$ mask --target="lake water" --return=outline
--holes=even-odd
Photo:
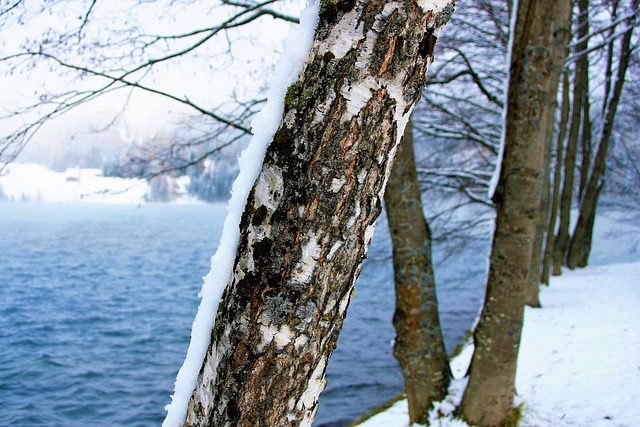
[[[73,204],[22,204],[0,203],[0,425],[93,426],[158,426],[164,418],[163,406],[169,402],[175,376],[185,356],[202,278],[209,270],[209,258],[216,250],[226,205],[152,205],[136,206]],[[392,355],[394,290],[389,241],[385,218],[381,219],[339,342],[327,372],[328,387],[321,397],[321,406],[315,426],[341,426],[364,414],[402,391],[402,375]],[[484,288],[485,249],[461,254],[437,266],[438,293],[445,339],[449,351],[461,340],[477,315]]]

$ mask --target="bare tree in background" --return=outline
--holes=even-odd
[[[209,346],[187,413],[186,425],[310,425],[316,413],[318,395],[324,387],[324,371],[334,349],[360,268],[371,238],[373,224],[381,210],[381,199],[397,146],[414,103],[418,100],[440,27],[446,23],[453,10],[452,2],[435,9],[431,2],[377,1],[347,3],[323,1],[320,6],[320,19],[310,57],[298,80],[288,88],[283,119],[268,149],[262,170],[247,202],[241,225],[241,235],[232,276],[224,292]]]
[[[410,120],[407,126],[387,184],[384,198],[393,251],[394,280],[396,292],[396,304],[393,322],[396,332],[394,355],[402,369],[408,403],[410,423],[428,423],[428,410],[434,402],[440,401],[446,396],[451,374],[440,323],[431,249],[431,233],[425,217],[415,163],[412,126]]]

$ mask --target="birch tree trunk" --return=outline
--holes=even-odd
[[[412,128],[410,121],[405,129],[403,141],[398,151],[384,197],[392,243],[396,306],[393,321],[396,331],[394,354],[402,369],[408,402],[410,423],[428,423],[428,411],[433,403],[441,400],[446,396],[451,373],[440,326],[434,274],[431,256],[431,236],[424,214],[415,162]]]
[[[423,1],[355,1],[321,0],[320,18],[310,56],[298,80],[287,91],[282,121],[268,149],[261,172],[249,196],[240,226],[241,234],[233,272],[220,303],[210,344],[189,404],[185,425],[238,426],[281,426],[310,425],[318,408],[318,396],[325,386],[324,373],[336,344],[360,269],[372,237],[375,222],[381,210],[381,200],[395,153],[412,108],[419,96],[439,32],[453,11],[453,3]]]
[[[545,169],[545,146],[549,121],[549,99],[558,93],[550,82],[558,82],[563,64],[554,53],[554,47],[567,41],[570,0],[523,0],[518,3],[512,46],[506,120],[506,133],[500,180],[496,193],[497,213],[485,302],[479,323],[474,333],[475,349],[470,368],[469,380],[460,408],[463,418],[470,424],[484,426],[500,426],[512,409],[515,392],[515,377],[523,317],[525,295],[531,266],[533,243],[539,216],[538,211],[543,190],[543,174],[549,173]]]

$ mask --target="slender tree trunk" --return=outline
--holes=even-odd
[[[551,204],[547,229],[546,240],[541,276],[541,283],[548,285],[554,248],[555,229],[557,223],[560,187],[562,178],[562,164],[564,144],[567,130],[570,111],[570,98],[569,89],[570,83],[568,69],[563,72],[563,83],[561,115],[559,126],[559,131],[556,140],[556,157],[553,179],[553,186]]]
[[[573,202],[577,147],[582,123],[582,116],[584,100],[588,95],[586,91],[589,77],[585,66],[589,60],[584,56],[576,62],[573,90],[573,97],[571,119],[564,162],[564,177],[560,202],[560,209],[558,231],[554,244],[553,266],[552,275],[561,275],[570,240],[570,219]],[[589,26],[584,21],[584,16],[579,15],[577,33],[580,37],[586,35],[585,30]],[[587,38],[576,44],[574,53],[585,52],[588,46]]]
[[[325,368],[336,344],[360,269],[366,254],[381,207],[381,200],[396,149],[412,108],[420,94],[438,33],[453,11],[453,3],[392,1],[363,1],[349,2],[323,0],[320,5],[320,19],[310,55],[297,82],[290,86],[285,97],[283,119],[267,151],[262,169],[247,201],[240,226],[240,235],[234,269],[222,296],[210,342],[188,409],[185,425],[236,426],[282,426],[311,425],[318,408],[318,396],[323,389]]]
[[[606,157],[612,134],[617,107],[621,96],[631,51],[631,44],[632,34],[635,23],[635,16],[628,19],[628,29],[624,34],[621,41],[620,57],[614,86],[608,103],[598,148],[589,180],[582,199],[578,220],[572,237],[567,260],[567,266],[571,269],[578,267],[585,267],[588,263],[591,248],[593,228],[595,221],[595,214],[600,192],[602,188],[606,165]],[[639,0],[634,0],[633,7],[637,8]]]
[[[545,146],[548,126],[552,126],[547,113],[549,98],[557,93],[557,88],[551,88],[551,82],[559,79],[563,63],[552,53],[555,45],[567,42],[570,1],[540,0],[525,0],[518,3],[512,44],[504,153],[497,195],[497,213],[485,302],[479,323],[474,333],[475,350],[471,364],[469,381],[460,408],[464,419],[470,424],[485,426],[500,426],[512,409],[515,392],[515,376],[522,324],[525,294],[531,266],[533,243],[539,216],[538,211],[542,193],[545,162]]]
[[[533,308],[541,308],[539,296],[539,288],[541,281],[541,271],[544,239],[547,222],[547,218],[549,211],[549,201],[550,197],[549,190],[550,182],[549,173],[543,174],[543,189],[538,211],[538,216],[532,250],[531,267],[529,273],[528,284],[525,297],[525,304]],[[550,169],[550,140],[548,140],[545,149],[545,164],[543,169],[549,171]],[[551,124],[549,128],[553,129],[553,122],[554,116],[549,118]],[[549,108],[555,110],[554,106]]]
[[[558,104],[556,95],[561,73],[552,72],[549,77],[549,96],[548,100],[545,142],[545,162],[543,170],[547,172],[543,174],[543,190],[540,202],[539,215],[533,247],[532,258],[529,281],[525,302],[529,307],[540,308],[539,291],[541,280],[545,237],[550,209],[550,177],[553,138],[555,129],[555,120]],[[566,37],[553,38],[554,42],[550,49],[553,63],[562,63],[567,55],[567,42]]]
[[[581,200],[585,188],[588,180],[591,165],[592,149],[592,139],[590,110],[589,57],[585,54],[579,57],[577,61],[577,66],[585,76],[583,80],[584,86],[581,106],[582,110],[581,138],[580,139],[581,155],[578,200]],[[578,40],[585,38],[585,40],[580,49],[584,51],[588,49],[588,38],[586,38],[590,30],[589,9],[590,0],[578,0],[578,19],[579,25],[577,33]]]
[[[431,235],[424,215],[415,163],[412,128],[410,121],[405,130],[402,144],[397,153],[384,197],[392,243],[395,287],[396,291],[396,307],[393,320],[396,331],[394,354],[402,369],[408,402],[410,423],[428,423],[428,410],[434,402],[442,400],[446,395],[451,373],[440,326],[434,275],[431,256]]]

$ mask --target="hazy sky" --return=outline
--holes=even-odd
[[[278,56],[274,52],[281,50],[282,41],[291,26],[270,17],[263,17],[249,25],[213,38],[198,49],[198,55],[188,55],[156,67],[147,75],[135,74],[142,84],[183,97],[207,108],[228,102],[234,95],[243,100],[263,96],[263,90]],[[69,38],[70,43],[56,49],[45,44],[44,49],[75,65],[107,70],[112,74],[118,74],[117,68],[126,69],[145,60],[161,57],[167,49],[180,49],[181,45],[170,38],[143,51],[126,41],[141,34],[176,35],[214,25],[227,17],[230,10],[219,5],[211,7],[211,2],[183,0],[164,1],[98,0],[83,31],[80,43],[76,34]],[[171,133],[185,112],[192,113],[175,102],[154,94],[121,90],[86,104],[50,122],[38,132],[29,151],[44,150],[73,139],[72,145],[85,139],[89,140],[123,138],[146,140],[162,134]],[[59,39],[60,34],[74,32],[80,27],[89,2],[78,0],[27,2],[34,10],[18,10],[3,24],[0,55],[4,57],[22,51],[25,43]],[[20,60],[0,63],[2,103],[5,113],[27,105],[53,92],[94,88],[104,84],[108,80],[92,78],[79,79],[77,73],[69,73],[51,62],[39,61],[34,65]],[[35,117],[32,113],[0,122],[0,132],[6,134],[12,127]],[[98,136],[90,132],[109,124],[120,111],[124,112],[117,121],[118,131]],[[297,16],[302,6],[300,1],[283,1],[278,8]],[[203,36],[197,35],[187,40],[191,44]],[[8,65],[18,65],[11,73]]]

